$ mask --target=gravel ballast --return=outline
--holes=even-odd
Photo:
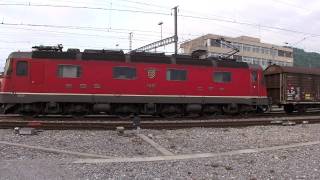
[[[316,141],[320,140],[320,124],[309,125],[285,126],[257,126],[242,128],[195,128],[187,130],[183,129],[175,130],[165,130],[161,131],[155,130],[145,130],[144,133],[149,135],[156,142],[166,148],[173,153],[182,154],[216,152],[222,152],[243,149],[265,147],[312,141]]]
[[[197,159],[161,161],[153,162],[111,163],[89,164],[74,164],[75,161],[82,157],[71,155],[45,152],[0,144],[0,179],[129,179],[253,179],[320,179],[320,144],[272,151]],[[141,130],[140,132],[168,150],[176,154],[187,154],[211,152],[215,153],[252,148],[257,148],[291,144],[305,142],[320,141],[320,123],[294,126],[260,126],[240,128],[199,128],[172,130]],[[30,145],[80,152],[105,155],[115,157],[136,157],[161,156],[159,152],[128,130],[124,136],[118,136],[115,131],[45,131],[33,136],[23,136],[15,135],[12,130],[0,130],[0,141],[5,141]]]
[[[146,156],[154,156],[160,154],[148,144],[139,138],[135,136],[131,131],[124,136],[118,136],[115,131],[75,131],[77,130],[69,131],[47,131],[39,132],[39,135],[27,136],[22,136],[14,134],[11,130],[0,130],[0,140],[5,141],[24,144],[28,145],[39,146],[64,150],[104,155],[108,156],[119,157]]]

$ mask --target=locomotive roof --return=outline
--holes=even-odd
[[[272,65],[265,69],[264,74],[269,75],[273,74],[286,73],[304,74],[316,75],[320,75],[320,68],[314,68],[296,67],[282,66],[276,65]]]
[[[237,62],[231,59],[220,59],[212,57],[205,59],[200,59],[185,55],[176,55],[168,56],[163,53],[157,53],[135,52],[130,54],[126,54],[122,51],[102,50],[85,50],[82,52],[72,49],[69,51],[43,51],[21,52],[14,52],[9,55],[9,58],[25,58],[53,60],[83,60],[88,61],[93,60],[108,61],[129,62],[140,63],[175,64],[186,65],[209,66],[223,67],[238,68],[249,68],[248,64],[244,62]]]

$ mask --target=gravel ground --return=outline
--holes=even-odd
[[[135,136],[132,132],[128,132],[126,136],[118,136],[115,131],[44,131],[39,133],[39,135],[29,136],[21,136],[13,134],[12,130],[0,130],[0,140],[29,145],[40,146],[50,148],[54,148],[62,150],[74,151],[78,152],[98,154],[102,155],[119,157],[146,156],[154,156],[160,154],[155,150],[148,144],[139,138]],[[22,149],[20,148],[14,148],[17,149]],[[2,153],[0,150],[0,155]],[[1,155],[0,159],[2,159]]]
[[[68,169],[76,171],[77,175],[75,176],[85,179],[105,179],[109,178],[114,179],[246,179],[250,180],[261,179],[313,179],[318,180],[320,176],[320,145],[300,148],[295,148],[288,150],[283,150],[271,152],[229,156],[206,159],[188,160],[177,161],[155,162],[125,163],[120,163],[89,165],[68,165]]]
[[[38,159],[42,159],[44,160],[49,159],[51,160],[56,159],[75,158],[79,158],[81,157],[71,155],[67,155],[58,153],[52,153],[35,150],[21,148],[19,147],[9,146],[0,144],[0,161],[7,160],[23,160]]]
[[[0,180],[5,179],[252,179],[320,179],[320,145],[307,146],[274,151],[218,157],[186,160],[150,162],[127,163],[73,164],[72,162],[80,157],[75,156],[52,153],[0,145]],[[142,130],[141,132],[172,152],[179,154],[190,153],[223,152],[242,149],[264,147],[320,140],[320,123],[311,125],[283,126],[261,126],[241,128],[202,128],[171,130]],[[73,151],[100,154],[119,157],[148,156],[161,155],[149,145],[133,135],[119,136],[114,131],[46,131],[34,136],[20,136],[13,134],[11,130],[0,130],[0,141],[6,141]]]
[[[255,126],[243,128],[195,128],[187,130],[183,129],[177,130],[165,130],[161,131],[155,130],[144,130],[143,134],[146,134],[156,142],[170,151],[177,154],[201,153],[212,152],[222,152],[241,149],[264,147],[289,144],[301,142],[314,141],[320,140],[320,124],[307,124],[309,125],[285,126]]]

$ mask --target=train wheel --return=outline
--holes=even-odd
[[[178,114],[174,113],[161,113],[160,115],[161,117],[171,119],[179,117],[178,116]]]
[[[222,110],[220,106],[216,105],[208,105],[204,107],[202,112],[202,116],[206,118],[210,118],[212,119],[216,118],[221,115],[222,115]]]
[[[213,119],[215,119],[221,115],[223,113],[215,112],[203,112],[202,115],[204,118]]]
[[[160,116],[165,118],[169,118],[170,119],[178,117],[180,114],[181,116],[181,108],[179,106],[175,105],[167,105],[163,107],[160,113]]]
[[[201,116],[203,114],[197,113],[189,113],[185,115],[186,117],[191,118],[197,118]]]
[[[293,112],[294,110],[294,105],[290,104],[286,105],[284,105],[284,111],[289,114]]]

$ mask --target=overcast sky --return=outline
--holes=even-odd
[[[173,21],[172,10],[173,6],[179,6],[178,29],[179,43],[209,33],[230,36],[234,37],[244,35],[261,38],[262,42],[285,45],[286,41],[290,45],[310,51],[320,52],[319,42],[320,38],[320,11],[320,1],[312,0],[270,0],[266,1],[248,0],[199,0],[195,1],[169,0],[29,0],[0,0],[0,68],[2,68],[5,60],[10,52],[19,50],[23,51],[30,50],[33,45],[50,45],[63,44],[65,48],[78,48],[82,50],[86,48],[105,49],[129,49],[129,32],[133,33],[132,45],[133,49],[161,39],[159,22],[163,22],[163,38],[173,36]],[[161,50],[173,51],[172,45]]]

